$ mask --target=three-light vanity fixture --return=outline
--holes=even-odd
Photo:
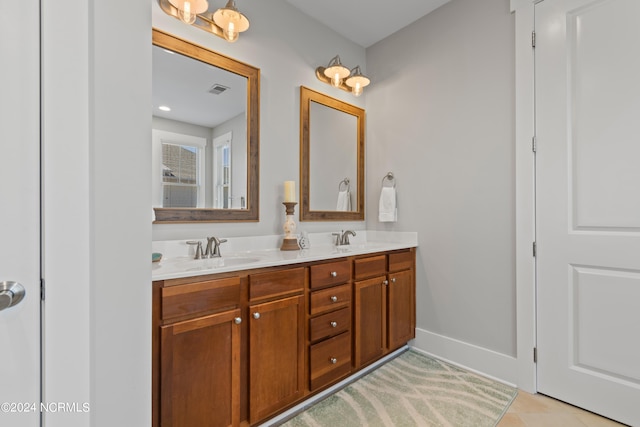
[[[370,84],[370,79],[363,75],[359,65],[350,70],[342,64],[338,55],[336,55],[329,63],[327,67],[316,67],[316,77],[323,82],[346,91],[352,92],[354,96],[359,96],[362,94],[364,87]]]
[[[209,6],[207,0],[158,0],[159,5],[165,13],[178,19],[187,24],[195,26],[225,39],[230,42],[235,42],[238,38],[240,33],[246,31],[249,27],[249,21],[243,14],[238,11],[234,0],[229,0],[224,8],[221,8],[212,13],[208,11]]]

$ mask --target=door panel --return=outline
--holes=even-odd
[[[536,132],[538,147],[536,156],[538,337],[538,391],[631,425],[640,425],[640,413],[637,408],[640,397],[640,343],[637,338],[640,315],[640,146],[637,135],[637,125],[640,114],[640,85],[636,82],[640,71],[640,56],[637,51],[640,40],[636,22],[640,12],[640,2],[633,0],[546,0],[536,5]]]
[[[5,82],[0,97],[0,282],[13,281],[21,283],[27,292],[19,304],[0,311],[0,405],[0,425],[18,427],[39,425],[40,408],[40,236],[39,113],[39,19],[38,2],[32,0],[20,3],[20,19],[15,19],[15,4],[2,0],[0,4],[0,55],[2,62],[0,69],[0,81]]]
[[[304,329],[304,296],[295,296],[287,298],[250,306],[249,345],[250,422],[255,423],[301,397],[304,392]]]

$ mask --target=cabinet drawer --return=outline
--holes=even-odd
[[[254,274],[249,276],[249,299],[254,300],[264,298],[282,296],[298,293],[303,291],[305,283],[305,269],[301,267],[299,268]]]
[[[310,389],[313,390],[331,382],[349,373],[351,369],[351,335],[349,331],[343,334],[311,346],[310,353]]]
[[[372,277],[384,275],[386,272],[386,254],[377,256],[354,260],[354,275],[356,280]]]
[[[161,319],[164,320],[210,312],[237,306],[240,301],[240,280],[237,276],[232,278],[220,279],[166,287],[161,289]]]
[[[310,286],[312,289],[335,285],[344,283],[350,280],[351,275],[350,260],[342,260],[329,263],[310,266]]]
[[[409,269],[413,267],[413,254],[409,249],[408,251],[393,253],[389,254],[389,272],[404,270]]]
[[[310,340],[315,341],[339,334],[350,329],[351,319],[351,311],[349,307],[345,307],[345,308],[310,319]]]
[[[313,315],[321,313],[339,308],[349,306],[351,299],[351,285],[348,284],[343,285],[312,292],[310,299],[310,314]]]

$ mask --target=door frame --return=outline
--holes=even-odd
[[[533,244],[536,238],[535,215],[535,157],[532,146],[535,135],[535,104],[534,51],[532,37],[535,27],[535,4],[544,0],[510,0],[511,11],[515,16],[515,145],[516,189],[516,298],[517,384],[520,389],[532,393],[537,392],[536,367],[534,360],[534,349],[536,345],[536,263],[533,254]]]

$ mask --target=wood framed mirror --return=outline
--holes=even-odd
[[[305,87],[300,87],[300,121],[301,143],[300,148],[301,202],[300,221],[364,221],[364,184],[365,110]]]
[[[153,28],[153,167],[153,206],[156,223],[259,221],[259,122],[260,70],[254,67],[159,30]],[[170,112],[162,111],[159,107],[166,109],[169,103],[175,103]]]

